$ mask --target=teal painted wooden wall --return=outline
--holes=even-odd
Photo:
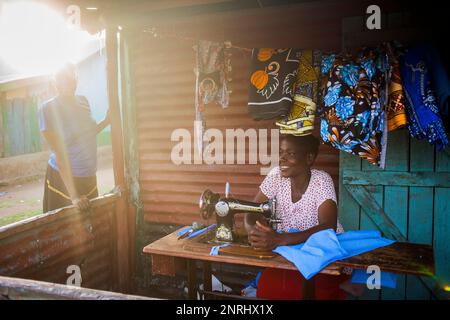
[[[378,229],[375,224],[366,213],[367,207],[363,210],[346,186],[350,184],[356,184],[363,185],[384,211],[404,237],[410,242],[426,244],[432,244],[434,248],[436,267],[436,280],[443,285],[450,285],[450,209],[449,205],[450,193],[450,163],[449,148],[443,151],[438,151],[426,141],[420,141],[409,137],[407,130],[399,130],[389,134],[386,162],[386,168],[382,170],[355,156],[340,152],[339,219],[346,230]],[[360,299],[431,299],[430,293],[415,276],[399,275],[396,289],[367,290],[365,295]]]
[[[41,139],[39,129],[37,113],[38,107],[38,100],[36,96],[30,96],[25,98],[14,98],[10,100],[3,99],[2,103],[0,105],[0,110],[2,117],[2,129],[0,132],[0,137],[3,141],[3,147],[0,151],[0,157],[6,157],[41,151]]]

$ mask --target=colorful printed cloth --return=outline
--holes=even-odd
[[[405,127],[407,124],[407,119],[405,103],[405,97],[402,82],[400,70],[399,56],[402,54],[402,49],[398,44],[392,43],[388,43],[386,46],[387,52],[391,66],[390,82],[388,88],[388,102],[386,108],[388,123],[388,131],[393,131]]]
[[[293,87],[297,75],[297,71],[299,64],[299,59],[300,51],[296,49],[283,49],[261,48],[259,49],[253,49],[249,93],[248,109],[250,114],[255,120],[272,119],[288,116],[293,102]]]
[[[294,92],[293,105],[288,116],[276,122],[276,124],[280,129],[280,133],[285,134],[291,134],[299,136],[311,134],[314,128],[315,115],[316,111],[316,104],[318,100],[320,69],[321,56],[319,51],[306,50],[302,50],[300,54],[300,60],[297,72],[297,77],[294,86]]]
[[[406,104],[408,113],[409,129],[411,136],[420,139],[426,138],[431,144],[435,144],[441,151],[449,142],[440,114],[434,91],[430,80],[429,65],[437,61],[427,61],[427,53],[429,48],[425,46],[417,46],[409,50],[405,55],[401,61],[401,71],[407,102]]]
[[[385,86],[389,67],[387,61],[386,55],[381,53],[377,50],[363,49],[356,58],[350,55],[328,55],[323,57],[321,66],[322,82],[321,86],[322,96],[319,113],[321,120],[321,137],[324,142],[342,151],[357,155],[375,165],[384,167],[385,151],[387,135],[387,123],[383,106],[387,100]]]

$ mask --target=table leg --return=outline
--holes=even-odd
[[[196,288],[197,284],[196,269],[196,260],[191,259],[187,259],[187,266],[188,272],[187,277],[188,275],[188,299],[191,300],[196,300],[197,298],[197,292]]]
[[[315,298],[315,284],[313,279],[307,280],[302,275],[302,300],[314,300]]]
[[[203,264],[203,290],[206,292],[212,292],[212,278],[211,267],[211,263],[207,261],[204,261]],[[207,298],[205,293],[205,299]]]

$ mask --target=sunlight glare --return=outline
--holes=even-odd
[[[20,73],[28,74],[46,74],[54,72],[66,62],[78,62],[81,58],[85,49],[89,42],[96,38],[85,31],[78,30],[67,26],[66,22],[62,16],[44,5],[29,1],[4,2],[0,15],[0,57],[9,65]]]

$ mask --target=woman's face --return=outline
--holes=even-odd
[[[295,177],[308,171],[312,164],[310,160],[307,159],[312,157],[307,157],[306,153],[301,150],[301,147],[297,146],[293,143],[285,139],[280,142],[279,156],[281,175],[286,178],[291,177]]]

